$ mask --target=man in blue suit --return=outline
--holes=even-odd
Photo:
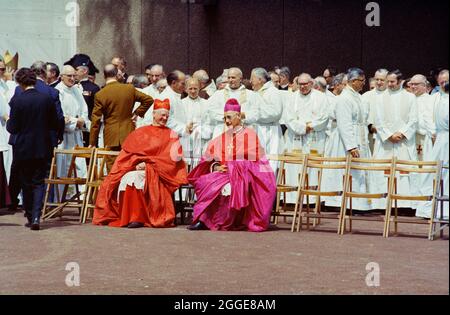
[[[46,84],[46,73],[47,67],[45,62],[37,61],[30,67],[37,77],[37,80],[35,86],[36,91],[42,94],[49,96],[53,101],[57,115],[58,122],[54,129],[50,130],[50,140],[53,148],[57,147],[59,143],[63,140],[64,129],[65,125],[64,116],[59,97],[59,91],[51,87]],[[9,187],[12,205],[10,207],[10,211],[15,211],[19,203],[18,196],[20,192],[17,164],[14,158],[11,166],[10,181]],[[16,135],[11,135],[9,142],[10,145],[14,146]],[[15,96],[21,95],[23,93],[22,89],[18,86],[15,92]],[[51,160],[51,156],[48,164],[47,175],[49,171]],[[41,188],[45,191],[45,185]]]
[[[38,92],[35,87],[37,81],[36,76],[33,70],[26,68],[22,68],[15,75],[16,80],[23,92],[13,97],[10,103],[11,109],[10,114],[10,118],[7,123],[7,130],[14,136],[13,155],[17,168],[17,173],[23,194],[23,202],[28,223],[24,226],[30,227],[33,230],[39,230],[42,203],[44,195],[44,181],[48,167],[48,161],[52,154],[53,144],[50,131],[58,129],[58,119],[54,100],[48,95]]]

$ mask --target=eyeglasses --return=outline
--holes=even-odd
[[[366,79],[355,79],[355,81],[366,82]]]
[[[75,75],[70,75],[64,74],[64,76],[71,78],[73,78],[77,76]]]

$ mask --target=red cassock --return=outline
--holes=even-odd
[[[93,223],[97,225],[107,225],[117,227],[127,226],[130,222],[138,222],[143,223],[148,227],[156,227],[161,228],[174,226],[175,212],[172,195],[180,186],[187,183],[187,175],[186,166],[182,158],[182,152],[178,137],[173,131],[165,127],[146,126],[138,129],[130,134],[122,146],[122,150],[115,162],[113,168],[100,187],[95,207]],[[136,170],[136,166],[142,162],[146,163],[146,181],[144,190],[138,190],[134,187],[128,186],[125,192],[121,192],[118,202],[118,190],[122,177],[129,172]]]

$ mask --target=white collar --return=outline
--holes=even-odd
[[[231,89],[228,83],[225,88],[226,90],[233,91],[237,91],[244,90],[246,89],[244,85],[242,85],[237,89]]]
[[[52,85],[56,83],[56,82],[60,83],[58,81],[60,80],[58,79],[54,81],[49,84],[50,85]]]
[[[182,95],[174,91],[171,87],[172,86],[167,86],[166,89],[168,89],[170,95],[171,94],[172,94],[180,98],[181,98]]]
[[[400,94],[403,90],[403,88],[399,88],[398,90],[394,91],[393,91],[389,89],[387,89],[389,94],[393,95]]]

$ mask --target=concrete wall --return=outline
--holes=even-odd
[[[242,67],[247,76],[253,67],[261,66],[269,68],[278,65],[288,65],[296,75],[303,71],[319,74],[329,63],[342,71],[352,66],[360,66],[370,74],[380,67],[399,68],[408,75],[418,72],[426,73],[432,68],[438,66],[448,67],[448,21],[449,5],[447,1],[395,0],[377,0],[381,8],[381,26],[370,28],[365,23],[367,1],[299,0],[225,0],[208,1],[214,5],[192,4],[185,0],[79,0],[81,25],[78,34],[79,51],[90,55],[100,69],[115,54],[124,55],[129,62],[129,74],[142,72],[147,63],[162,63],[168,71],[175,69],[191,72],[199,68],[206,68],[216,78],[224,69],[233,65]]]

